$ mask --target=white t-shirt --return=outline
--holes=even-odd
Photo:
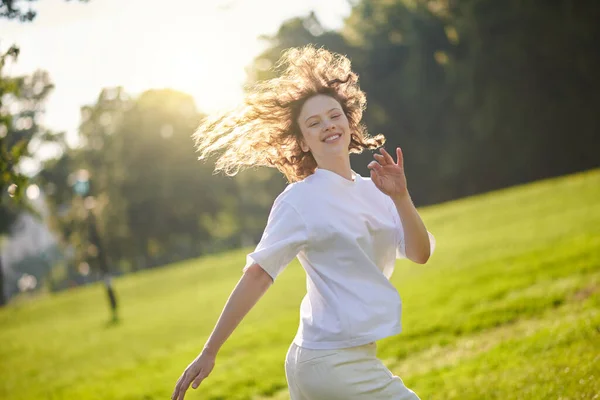
[[[397,290],[389,281],[394,269],[396,258],[406,257],[402,225],[393,201],[378,189],[371,180],[354,173],[354,180],[349,180],[331,171],[318,168],[314,174],[301,181],[289,185],[275,200],[262,237],[254,252],[248,255],[245,269],[255,263],[259,264],[274,280],[294,258],[298,258],[307,275],[307,293],[301,304],[299,329],[293,343],[311,349],[334,349],[363,345],[399,333],[401,329],[401,300]]]

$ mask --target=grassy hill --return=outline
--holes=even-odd
[[[563,178],[535,183],[423,209],[420,214],[437,239],[437,249],[431,261],[423,266],[400,260],[392,280],[404,300],[403,334],[379,342],[379,355],[423,399],[592,399],[600,390],[600,169]],[[152,400],[169,398],[178,376],[203,345],[242,269],[246,251],[238,251],[223,255],[208,257],[117,279],[116,284],[121,304],[122,322],[111,326],[104,291],[97,285],[10,306],[0,311],[0,399]],[[186,399],[288,399],[283,368],[284,356],[297,328],[299,304],[305,290],[304,273],[294,261],[242,323],[220,353],[214,372],[198,391],[191,391]]]

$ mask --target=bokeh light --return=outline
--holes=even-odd
[[[19,280],[18,281],[18,287],[21,292],[25,292],[26,291],[35,289],[37,285],[37,280],[35,276],[28,274],[23,274]]]
[[[38,185],[34,184],[30,185],[29,185],[26,190],[26,196],[31,200],[35,200],[39,197],[40,193],[40,189]]]
[[[14,197],[16,195],[18,188],[18,186],[14,183],[10,185],[9,186],[7,190],[10,197]]]

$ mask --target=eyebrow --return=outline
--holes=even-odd
[[[337,107],[335,107],[327,111],[328,113],[334,110],[342,111]],[[308,117],[305,119],[305,122],[309,120],[311,118],[319,116],[317,115],[313,115]]]

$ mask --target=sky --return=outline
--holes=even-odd
[[[71,143],[75,141],[81,106],[94,103],[103,87],[123,86],[127,93],[135,95],[151,88],[171,88],[192,94],[200,111],[209,112],[232,106],[241,100],[242,86],[246,79],[245,69],[266,45],[258,36],[274,34],[283,21],[292,17],[305,15],[313,9],[326,29],[339,29],[350,10],[348,0],[171,0],[167,1],[145,0],[91,0],[87,3],[61,0],[40,0],[32,3],[38,15],[32,23],[0,20],[0,50],[4,51],[13,44],[17,44],[21,51],[18,62],[8,64],[5,71],[9,75],[29,74],[37,69],[47,70],[56,87],[47,103],[44,124],[54,130],[67,132],[67,137]]]

